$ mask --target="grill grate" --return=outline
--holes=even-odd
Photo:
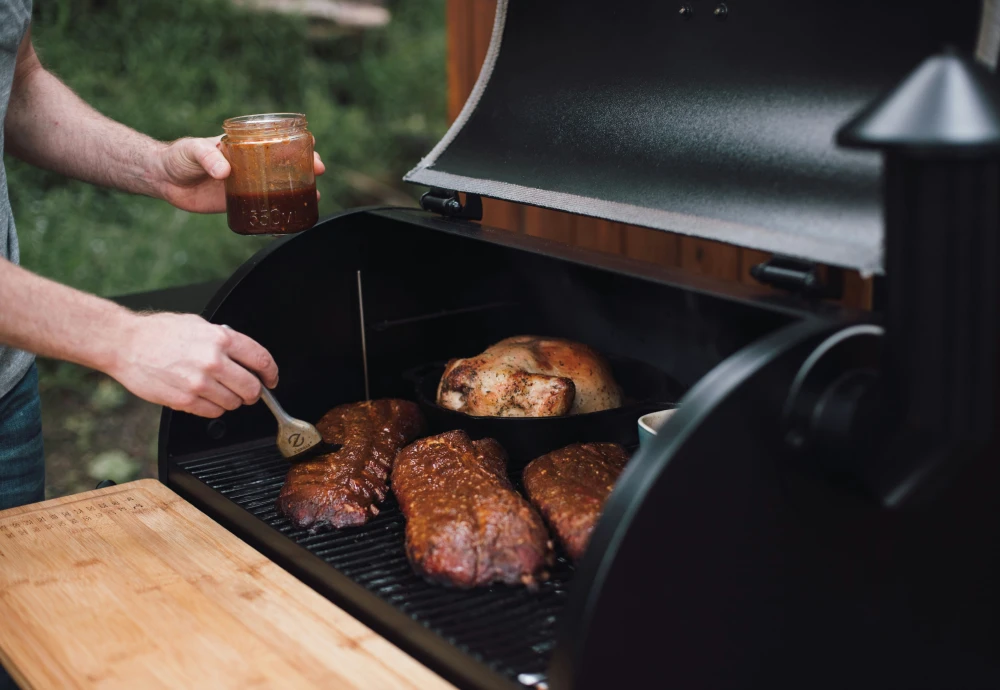
[[[536,592],[502,586],[468,591],[455,590],[428,583],[412,571],[404,550],[404,518],[392,493],[380,507],[380,514],[364,526],[315,534],[296,528],[274,508],[289,465],[271,444],[216,455],[178,461],[180,467],[355,581],[492,669],[516,681],[519,674],[545,674],[554,645],[556,620],[565,602],[573,567],[560,555],[548,581]]]

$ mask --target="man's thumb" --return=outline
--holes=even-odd
[[[192,156],[211,177],[218,180],[225,179],[230,174],[231,166],[217,146],[220,137],[197,139],[191,140]]]

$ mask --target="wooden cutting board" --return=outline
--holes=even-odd
[[[0,659],[24,689],[59,688],[325,688],[377,690],[452,687],[434,674],[258,553],[157,481],[141,481],[0,512]]]

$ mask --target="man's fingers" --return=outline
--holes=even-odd
[[[211,138],[207,139],[190,139],[193,156],[207,173],[213,178],[218,180],[225,179],[230,174],[231,166],[217,146],[218,138]]]
[[[325,172],[326,168],[318,152],[314,152],[314,169],[316,175],[321,175]]]
[[[200,397],[206,399],[210,402],[226,410],[234,410],[240,407],[243,403],[242,398],[222,383],[215,380],[210,380],[205,386],[204,391],[200,393]]]
[[[193,403],[186,407],[183,411],[206,418],[219,418],[225,411],[225,409],[206,399],[198,397]]]
[[[260,398],[261,383],[259,379],[242,366],[227,358],[218,377],[219,383],[238,396],[242,404],[253,404]]]
[[[227,328],[225,332],[229,335],[229,342],[225,352],[231,359],[255,373],[268,388],[276,387],[278,380],[278,367],[268,351],[255,341],[245,335]]]

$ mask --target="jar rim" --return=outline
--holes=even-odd
[[[246,115],[225,119],[222,127],[227,130],[243,131],[258,130],[269,127],[300,127],[306,125],[306,116],[301,113],[266,113],[262,114]]]

